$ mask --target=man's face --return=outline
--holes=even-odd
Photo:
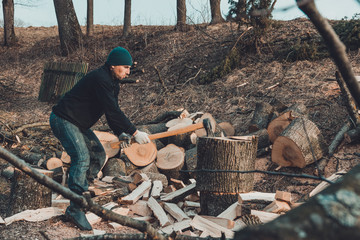
[[[130,73],[130,66],[119,65],[117,66],[111,66],[111,71],[112,69],[113,76],[119,80],[121,80],[128,76]]]

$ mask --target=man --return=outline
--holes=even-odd
[[[88,190],[88,179],[94,179],[105,161],[105,152],[99,140],[90,128],[105,114],[108,124],[115,134],[129,137],[134,136],[135,141],[141,144],[150,142],[147,133],[137,130],[136,128],[120,109],[118,104],[119,82],[130,74],[130,68],[133,63],[130,53],[125,49],[121,47],[115,47],[109,54],[106,63],[98,69],[92,71],[86,75],[68,92],[61,98],[57,105],[53,107],[50,117],[50,123],[53,133],[57,137],[68,154],[71,158],[71,165],[69,170],[68,187],[74,192],[80,195],[84,192]],[[69,206],[66,210],[65,215],[82,230],[91,230],[92,228],[80,206],[71,201]]]

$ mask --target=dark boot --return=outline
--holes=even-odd
[[[69,205],[71,206],[67,207],[65,214],[66,217],[78,227],[82,230],[92,230],[92,228],[85,215],[85,214],[80,208]]]

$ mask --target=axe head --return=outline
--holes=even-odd
[[[203,118],[203,125],[206,131],[207,137],[214,137],[214,133],[212,129],[213,129],[211,123],[210,119],[209,118],[205,118],[204,120]]]

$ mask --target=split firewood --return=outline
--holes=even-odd
[[[233,220],[238,217],[241,216],[241,204],[239,202],[235,202],[226,209],[223,212],[216,216],[219,218],[222,218],[230,220]]]
[[[280,166],[289,167],[291,166],[296,167],[303,168],[308,165],[315,162],[323,156],[325,152],[325,145],[323,137],[320,131],[315,124],[311,121],[305,118],[295,118],[291,123],[276,139],[273,145],[271,156],[272,161],[276,163]]]
[[[6,224],[5,223],[5,222],[1,216],[0,217],[0,225]]]
[[[203,215],[199,215],[202,217],[219,225],[225,228],[229,229],[233,229],[235,225],[235,222],[231,220],[224,218],[212,216]]]
[[[271,221],[275,219],[281,215],[279,214],[264,211],[252,210],[251,210],[251,215],[257,216],[260,220],[262,223],[266,223]]]
[[[134,213],[141,216],[151,216],[152,212],[147,203],[147,201],[142,200],[138,200],[135,204],[131,205],[129,205],[129,209]]]
[[[104,192],[104,193],[94,197],[92,199],[94,202],[100,205],[104,205],[106,203],[113,201],[117,201],[118,199],[127,195],[130,193],[127,187],[120,187],[122,188],[118,188]]]
[[[234,232],[231,230],[227,228],[221,226],[217,224],[198,215],[196,215],[192,220],[190,223],[190,224],[193,228],[198,229],[202,231],[206,231],[211,237],[221,237],[222,233],[224,233],[227,238],[231,238],[234,236]]]
[[[168,235],[170,235],[175,232],[179,232],[191,227],[190,225],[191,219],[186,219],[180,222],[177,222],[162,228],[159,231],[164,233]],[[177,240],[177,237],[176,238]]]
[[[200,208],[200,203],[199,202],[189,201],[184,201],[183,203],[185,204],[182,204],[186,207]]]
[[[133,204],[141,198],[145,192],[151,188],[151,182],[150,180],[142,182],[134,191],[133,191],[128,195],[120,199],[120,203],[123,204]]]
[[[177,205],[173,203],[169,203],[165,202],[164,205],[164,207],[165,211],[166,211],[179,222],[185,219],[189,218]]]
[[[266,206],[263,210],[264,211],[274,213],[279,213],[286,212],[290,210],[291,210],[291,208],[289,204],[287,202],[283,201],[275,200],[270,204]]]
[[[156,181],[161,181],[164,189],[165,188],[168,186],[168,181],[167,177],[163,174],[159,173],[147,172],[146,174],[149,179],[153,182]]]
[[[179,170],[183,168],[184,164],[184,161],[185,153],[184,149],[177,146],[173,144],[169,144],[164,148],[160,149],[157,154],[157,158],[156,165],[160,171],[161,172],[169,178],[173,178],[178,179],[180,178],[180,174]]]
[[[194,112],[196,113],[191,113],[186,117],[189,118],[190,118],[194,121],[199,118],[201,118],[204,113],[202,112]]]
[[[171,224],[168,217],[163,209],[160,205],[154,198],[150,197],[147,202],[147,203],[149,207],[153,212],[154,216],[159,220],[161,226],[164,227]]]
[[[174,179],[175,178],[170,178],[170,183],[174,186],[175,186],[176,189],[180,189],[185,187],[186,186],[183,182],[182,180]]]
[[[114,157],[119,151],[119,149],[117,148],[112,148],[110,145],[111,143],[119,141],[118,137],[112,133],[100,131],[95,130],[93,131],[97,137],[104,148],[106,155],[110,158]]]
[[[161,181],[157,180],[155,181],[153,181],[153,185],[151,191],[151,197],[155,198],[156,199],[160,197],[160,193],[161,193],[163,189],[163,185]]]
[[[51,207],[62,209],[64,212],[66,209],[70,204],[70,200],[66,199],[53,199],[51,205]]]
[[[175,192],[176,190],[176,188],[172,185],[168,185],[168,186],[164,188],[163,192],[167,194],[168,193]]]
[[[292,199],[291,198],[291,194],[290,192],[280,191],[277,190],[275,194],[275,199],[280,201],[284,201],[290,203],[291,203]]]
[[[324,189],[330,185],[328,182],[323,181],[318,185],[309,193],[309,197],[312,197],[324,190]],[[346,172],[345,170],[341,170],[341,171],[335,173],[330,176],[331,177],[326,178],[326,179],[331,181],[334,182],[338,181]]]
[[[150,198],[150,194],[151,188],[150,188],[146,190],[142,196],[142,200],[146,201]]]
[[[258,192],[254,191],[252,192],[244,193],[240,193],[239,196],[240,199],[242,199],[242,201],[266,201],[271,202],[275,200],[275,197],[276,193],[272,193]]]
[[[270,117],[274,110],[274,108],[269,103],[263,102],[257,102],[256,105],[253,115],[248,128],[249,132],[255,132],[259,130],[267,127],[269,120]]]
[[[193,183],[185,187],[180,189],[173,192],[168,193],[160,197],[161,201],[169,202],[173,202],[179,200],[177,199],[181,199],[195,191],[196,183]]]
[[[28,210],[22,211],[16,214],[11,216],[4,219],[5,224],[8,225],[16,221],[19,221],[24,220],[32,222],[43,221],[49,219],[53,217],[62,215],[63,213],[61,209],[52,207],[47,207],[45,208],[41,208],[33,210]]]

